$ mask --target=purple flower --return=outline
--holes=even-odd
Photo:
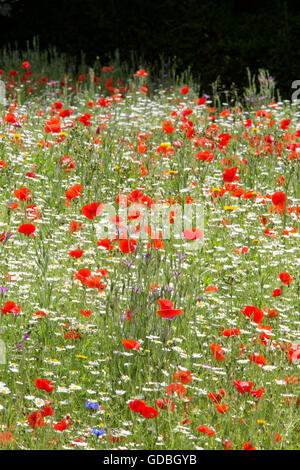
[[[212,366],[209,365],[205,363],[202,364],[202,365],[208,368],[212,369]]]

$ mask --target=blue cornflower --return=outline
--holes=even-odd
[[[105,428],[101,428],[101,429],[94,428],[93,430],[92,428],[92,433],[97,436],[99,436],[105,434]]]
[[[85,404],[86,407],[93,410],[98,410],[99,408],[99,404],[96,402],[91,402],[87,401]]]

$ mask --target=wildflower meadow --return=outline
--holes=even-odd
[[[96,63],[93,68],[75,67],[55,51],[43,53],[35,50],[16,52],[3,49],[0,54],[0,186],[0,450],[76,449],[97,450],[295,450],[300,448],[299,396],[300,339],[299,320],[300,113],[298,101],[282,100],[275,93],[274,79],[262,70],[255,84],[251,77],[243,100],[231,92],[220,94],[217,88],[204,94],[188,73],[177,75],[166,60],[155,75],[148,64]]]

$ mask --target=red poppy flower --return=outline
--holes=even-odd
[[[113,250],[115,248],[114,245],[110,244],[112,243],[110,239],[103,239],[98,241],[97,240],[97,245],[102,247],[109,251]]]
[[[250,442],[245,442],[247,443],[243,443],[244,450],[257,450],[254,445]]]
[[[169,133],[175,132],[175,128],[173,127],[173,123],[170,121],[166,121],[162,123],[162,127],[166,134],[171,134]]]
[[[170,396],[172,396],[174,391],[178,396],[186,395],[186,388],[180,383],[171,383],[171,384],[167,386],[167,394]]]
[[[44,390],[48,393],[50,393],[55,387],[54,385],[50,385],[51,381],[46,379],[36,379],[35,382],[36,387],[39,389]]]
[[[149,406],[145,406],[145,407],[141,409],[140,413],[143,417],[152,419],[158,416],[158,412],[159,411]]]
[[[111,221],[117,226],[124,227],[121,224],[122,220],[123,221],[122,217],[118,216],[113,216],[111,217]],[[138,217],[132,216],[129,215],[133,213],[131,212],[129,212],[128,220],[132,220],[133,219]],[[139,212],[137,211],[132,211],[135,213],[139,214]]]
[[[183,383],[181,384],[186,384],[194,380],[192,377],[190,377],[191,372],[189,370],[185,371],[180,370],[176,372],[177,373],[173,375],[173,379],[176,381]]]
[[[280,442],[282,440],[282,436],[277,432],[275,432],[274,435],[273,440],[276,442]]]
[[[53,410],[49,404],[47,403],[46,403],[44,408],[41,411],[44,417],[45,416],[52,416],[53,414]]]
[[[35,220],[39,218],[40,212],[40,211],[35,204],[31,205],[28,205],[26,209],[26,213],[27,213],[28,220]]]
[[[65,339],[79,339],[83,336],[75,330],[71,331],[66,331],[65,335]]]
[[[63,103],[58,101],[54,102],[51,108],[51,110],[55,110],[58,111],[62,109],[63,107]]]
[[[71,109],[67,109],[63,110],[59,112],[59,116],[63,118],[68,117],[69,117],[73,114],[73,110]]]
[[[240,329],[238,328],[231,328],[233,329],[228,329],[223,331],[222,334],[223,336],[228,337],[234,336],[236,335],[240,335]]]
[[[289,128],[290,127],[288,127],[291,121],[291,119],[285,119],[281,121],[280,125],[281,129],[285,130]]]
[[[173,303],[171,300],[167,299],[159,299],[158,302],[161,308],[161,310],[157,310],[158,315],[162,318],[172,318],[178,315],[179,315],[183,314],[183,310],[179,309],[173,309]]]
[[[277,288],[273,290],[273,292],[272,296],[275,297],[282,295],[282,288]]]
[[[70,224],[69,234],[70,232],[71,234],[77,231],[80,231],[81,229],[82,224],[80,222],[72,221]]]
[[[262,387],[257,390],[253,390],[253,389],[250,391],[251,395],[256,398],[259,398],[263,399],[262,396],[264,392],[265,394],[265,389],[266,388]]]
[[[146,403],[144,401],[138,400],[134,400],[129,402],[129,408],[134,412],[141,412],[141,411],[145,406],[146,408]]]
[[[205,151],[199,152],[199,153],[195,155],[195,159],[196,158],[202,161],[211,162],[214,158],[214,154],[207,150]]]
[[[137,246],[137,244],[136,240],[132,239],[121,239],[119,242],[119,247],[122,252],[128,254],[129,252],[132,253],[134,252]]]
[[[244,198],[242,199],[250,199],[255,196],[255,193],[252,191],[247,191],[249,192],[245,192],[242,197]]]
[[[219,289],[215,286],[208,286],[205,290],[204,292],[217,292],[218,290]]]
[[[246,253],[249,251],[249,247],[241,247],[243,248],[236,249],[235,248],[234,253],[243,253],[241,254]]]
[[[87,317],[91,316],[92,312],[91,310],[84,311],[83,309],[80,309],[80,313],[84,316]]]
[[[223,353],[223,351],[220,345],[215,343],[214,343],[210,345],[210,347],[213,353],[213,357],[217,360],[219,361],[227,359],[226,358],[226,357]]]
[[[32,429],[36,429],[37,427],[45,425],[44,424],[43,415],[41,412],[35,411],[29,415],[27,419],[29,424]]]
[[[84,124],[84,126],[88,126],[91,125],[91,114],[87,113],[85,113],[77,119],[80,122]]]
[[[104,208],[104,204],[103,203],[93,202],[82,207],[82,214],[91,220],[98,216]]]
[[[4,307],[1,307],[1,309],[2,313],[6,315],[8,313],[12,313],[15,315],[16,315],[20,312],[21,308],[20,305],[16,305],[15,302],[12,302],[8,301],[10,302],[5,302]]]
[[[86,76],[83,74],[81,74],[78,79],[77,81],[79,84],[83,81],[86,80]]]
[[[28,235],[35,236],[34,233],[36,229],[36,228],[33,224],[29,223],[25,224],[23,224],[18,228],[18,232],[24,234]]]
[[[189,92],[190,88],[188,87],[183,87],[180,91],[181,94],[185,95]]]
[[[80,197],[81,195],[81,191],[83,188],[83,186],[79,184],[77,184],[69,188],[66,192],[66,197],[68,202],[72,200],[73,198]]]
[[[139,70],[138,70],[135,75],[138,76],[142,76],[147,77],[148,75],[148,73],[143,69]]]
[[[300,362],[300,344],[296,345],[296,344],[290,347],[287,355],[289,362],[293,364],[299,364]]]
[[[168,398],[164,400],[162,399],[158,399],[156,402],[157,407],[161,409],[168,409],[172,412],[174,412],[175,408],[175,406],[174,402]]]
[[[122,436],[108,436],[107,439],[110,442],[114,442],[112,443],[119,442],[125,438]]]
[[[266,363],[267,362],[265,357],[261,354],[256,355],[254,352],[249,358],[250,362],[254,362],[260,365],[265,365]]]
[[[55,424],[54,425],[54,429],[58,431],[63,431],[72,424],[71,421],[64,418],[59,422]]]
[[[220,394],[216,395],[216,394],[212,392],[208,394],[208,398],[212,400],[216,403],[219,403],[222,399],[222,395]]]
[[[217,404],[216,403],[215,407],[218,412],[222,414],[226,413],[230,408],[230,406],[229,405],[221,404],[223,405]]]
[[[280,280],[285,284],[283,285],[287,285],[290,284],[293,280],[293,278],[286,272],[284,273],[280,273],[279,276]]]
[[[9,205],[9,209],[12,210],[14,210],[18,208],[19,206],[19,204],[17,203],[10,203]]]
[[[67,155],[64,155],[60,163],[60,165],[64,170],[67,173],[71,172],[75,167],[75,163],[73,159]]]
[[[158,415],[158,411],[155,409],[146,405],[147,404],[143,401],[138,400],[134,400],[129,402],[129,407],[132,411],[140,413],[143,416],[147,418],[154,418]]]
[[[183,233],[184,237],[188,240],[192,240],[201,239],[203,238],[203,233],[201,230],[194,228],[190,229],[187,229],[183,231]]]
[[[182,421],[182,425],[189,424],[193,423],[190,421],[192,420],[186,419],[185,419]]]
[[[233,450],[233,442],[228,440],[227,439],[224,443],[224,450]]]
[[[242,394],[249,393],[251,393],[250,392],[254,385],[255,384],[249,381],[240,381],[236,379],[233,382],[233,384],[236,388],[238,392]]]
[[[69,253],[71,257],[75,258],[79,258],[83,255],[84,251],[80,249],[74,249],[76,250],[71,250]]]
[[[255,306],[251,306],[247,305],[248,306],[245,306],[244,310],[241,310],[241,314],[242,313],[249,319],[253,316],[252,320],[256,323],[260,324],[263,320],[264,315],[263,314],[263,313],[259,308]]]
[[[8,123],[13,123],[13,124],[17,122],[17,120],[14,114],[9,112],[8,112],[4,118],[4,121]]]
[[[268,318],[275,317],[277,317],[277,313],[275,309],[270,309],[268,312]]]
[[[57,133],[61,132],[60,120],[61,119],[57,117],[53,117],[48,120],[44,129],[46,133]]]
[[[125,348],[128,349],[132,349],[139,350],[140,348],[140,343],[134,340],[126,339],[124,340],[122,340],[122,342]]]
[[[76,274],[75,272],[75,279],[77,279],[81,281],[81,283],[85,283],[84,282],[87,278],[91,276],[91,271],[89,269],[85,268],[80,268]]]
[[[274,208],[275,212],[279,212],[284,213],[285,208],[285,204],[286,198],[285,193],[281,192],[275,192],[272,196],[271,198],[274,205]]]
[[[198,426],[198,429],[197,427],[198,432],[204,433],[211,437],[212,436],[215,434],[215,431],[206,426],[200,426],[202,425]]]
[[[14,192],[15,197],[21,201],[28,201],[30,198],[30,189],[23,187],[25,188],[16,189]]]
[[[197,105],[204,105],[206,102],[206,98],[205,97],[201,97],[202,98],[199,98],[197,103],[199,104]]]
[[[103,292],[107,286],[107,284],[103,284],[102,281],[101,276],[91,276],[86,278],[81,282],[91,288],[95,288],[99,290],[99,292]]]
[[[234,181],[239,181],[239,178],[236,174],[237,171],[237,167],[232,167],[234,168],[225,168],[224,170],[223,177],[223,181],[227,183],[230,183]]]
[[[36,311],[33,315],[34,318],[39,318],[46,317],[47,315],[45,312],[41,311]]]

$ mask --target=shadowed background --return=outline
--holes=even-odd
[[[79,61],[83,50],[87,64],[92,65],[98,55],[104,65],[110,53],[119,50],[121,60],[128,60],[133,52],[139,57],[143,57],[149,63],[153,63],[162,53],[166,59],[176,56],[176,63],[180,72],[190,66],[192,72],[200,83],[202,90],[211,91],[209,87],[218,77],[227,88],[234,82],[240,89],[247,84],[247,66],[255,75],[259,68],[266,68],[275,79],[283,98],[291,99],[291,82],[300,78],[300,7],[297,2],[277,0],[259,2],[253,1],[242,4],[235,0],[224,1],[200,0],[164,0],[158,3],[148,0],[110,0],[105,2],[97,0],[69,0],[38,2],[31,0],[0,0],[0,47],[10,43],[13,48],[26,49],[27,40],[31,45],[33,37],[39,37],[40,50],[54,44],[58,51],[76,56]]]

